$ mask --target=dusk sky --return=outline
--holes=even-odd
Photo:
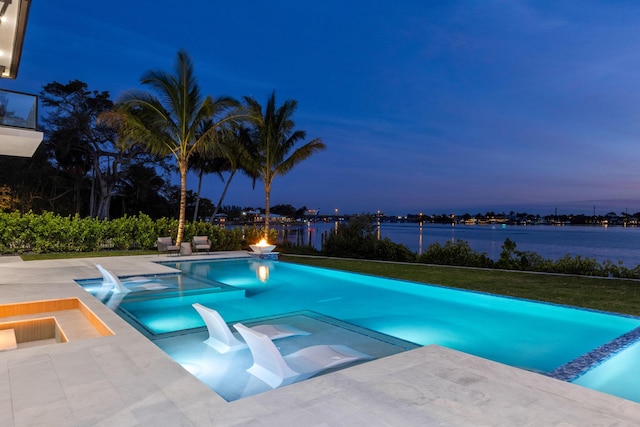
[[[328,147],[272,183],[272,203],[351,213],[382,211],[389,214],[524,211],[536,213],[593,213],[640,211],[640,3],[633,1],[392,1],[209,1],[108,1],[36,0],[32,3],[18,79],[0,81],[0,88],[35,93],[51,81],[85,80],[91,90],[109,91],[114,101],[126,89],[140,88],[139,77],[150,68],[171,71],[179,48],[191,54],[202,91],[210,95],[252,96],[263,104],[274,89],[279,105],[287,98],[297,99],[296,127],[306,131],[308,139],[320,137]],[[253,191],[249,180],[237,176],[223,204],[264,207],[262,182]],[[216,202],[224,184],[216,177],[208,176],[204,195]],[[195,191],[197,180],[190,175],[189,187]]]

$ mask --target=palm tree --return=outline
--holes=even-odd
[[[190,159],[190,169],[198,173],[198,181],[197,194],[194,212],[193,221],[197,220],[199,209],[201,195],[202,185],[204,174],[208,174],[215,173],[223,182],[222,170],[228,156],[227,152],[225,136],[226,132],[219,131],[217,138],[218,145],[216,145],[217,151],[213,156],[207,156],[197,150]],[[213,120],[208,119],[202,123],[198,132],[202,134],[210,130],[214,125]],[[216,154],[221,154],[225,157],[216,157]]]
[[[225,158],[217,158],[213,159],[204,157],[198,153],[195,153],[190,160],[190,169],[196,172],[198,177],[198,184],[196,194],[196,199],[194,213],[192,221],[197,221],[200,204],[203,178],[205,174],[216,174],[220,179],[224,181],[222,174],[222,166]]]
[[[217,159],[222,161],[220,171],[228,171],[229,175],[226,180],[225,186],[218,202],[211,217],[211,222],[213,222],[222,205],[224,199],[233,178],[238,170],[242,171],[246,175],[252,179],[253,188],[255,188],[255,184],[257,176],[253,169],[253,143],[250,133],[250,129],[242,125],[236,127],[233,133],[228,133],[225,139],[225,146],[227,150],[225,158]]]
[[[219,200],[214,209],[210,219],[213,222],[221,206],[233,178],[237,171],[240,170],[253,179],[254,188],[257,177],[251,174],[247,166],[246,166],[251,158],[251,140],[249,134],[249,129],[242,123],[237,123],[226,128],[224,132],[219,132],[218,139],[219,143],[216,157],[204,157],[198,153],[192,157],[192,169],[198,172],[199,184],[198,182],[197,198],[193,221],[195,221],[198,213],[198,205],[200,198],[203,174],[216,174],[225,184]],[[211,126],[211,121],[206,121],[202,129],[206,129]],[[226,180],[222,174],[228,170],[229,175]]]
[[[153,89],[159,96],[159,98],[148,92],[136,90],[127,92],[120,98],[114,113],[106,115],[106,120],[119,125],[121,139],[144,143],[152,153],[167,156],[173,156],[177,164],[180,176],[180,198],[179,221],[176,242],[179,245],[183,238],[186,210],[187,188],[187,175],[190,159],[197,151],[205,157],[214,155],[219,146],[217,136],[219,131],[238,117],[231,110],[238,105],[234,99],[227,97],[214,98],[210,96],[202,96],[194,74],[193,64],[188,54],[181,49],[178,53],[173,73],[157,70],[147,71],[141,78],[141,83]],[[212,126],[205,131],[201,132],[203,121],[212,120]]]
[[[291,119],[297,107],[297,101],[288,99],[280,107],[276,107],[275,91],[271,93],[264,111],[256,100],[250,97],[244,97],[249,117],[254,126],[252,137],[255,148],[252,170],[263,182],[265,191],[265,237],[268,237],[269,227],[271,186],[275,177],[279,175],[283,175],[290,171],[293,167],[316,152],[325,149],[326,145],[318,138],[312,140],[294,150],[297,143],[305,139],[306,133],[301,130],[295,130],[295,122]]]

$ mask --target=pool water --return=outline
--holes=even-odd
[[[133,320],[151,338],[188,329],[201,327],[205,324],[190,304],[197,302],[217,310],[228,323],[303,311],[310,311],[364,328],[421,345],[437,344],[510,365],[542,373],[548,373],[640,326],[639,318],[465,291],[273,261],[239,259],[238,260],[175,262],[168,265],[182,271],[181,275],[154,278],[167,287],[159,291],[131,292],[118,301],[116,309],[126,319]],[[83,284],[90,291],[91,282]]]
[[[638,380],[640,379],[640,341],[639,341],[612,356],[572,381],[570,382],[589,388],[597,390],[633,401],[640,402],[640,385]]]

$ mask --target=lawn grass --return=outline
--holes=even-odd
[[[640,281],[579,276],[518,272],[498,270],[402,263],[395,263],[375,261],[317,257],[307,257],[281,254],[280,260],[288,262],[348,271],[424,283],[433,284],[561,304],[640,316]]]
[[[113,256],[128,256],[143,255],[158,254],[158,250],[107,250],[109,251],[86,252],[68,252],[54,253],[32,254],[23,254],[19,256],[25,261],[46,260],[77,258],[108,257]]]

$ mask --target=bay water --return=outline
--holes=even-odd
[[[640,227],[602,226],[502,225],[457,225],[406,223],[389,223],[383,222],[376,229],[379,238],[388,238],[397,243],[403,244],[416,253],[421,253],[430,245],[437,242],[443,245],[448,241],[453,242],[460,240],[466,241],[474,251],[487,254],[493,260],[499,259],[502,245],[507,238],[516,243],[516,250],[534,252],[543,257],[556,260],[566,255],[597,259],[598,263],[608,260],[616,264],[621,262],[624,267],[633,268],[640,264]],[[285,238],[294,243],[310,245],[320,250],[324,239],[338,228],[335,222],[310,222],[305,225],[280,228],[281,238]]]

